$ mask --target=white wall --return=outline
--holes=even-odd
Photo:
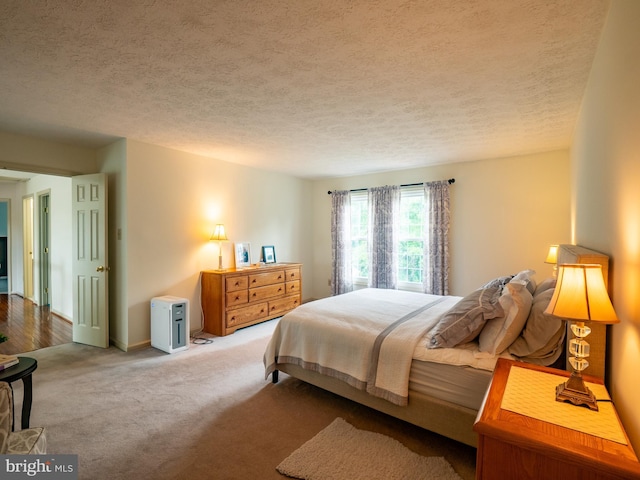
[[[108,250],[108,264],[111,269],[108,273],[109,283],[109,333],[110,341],[120,348],[126,351],[128,343],[128,326],[127,291],[128,287],[127,266],[127,249],[126,236],[127,228],[126,219],[127,215],[126,180],[126,151],[127,141],[122,139],[98,151],[98,158],[101,164],[101,172],[107,173],[108,193],[108,230],[107,234]]]
[[[543,279],[551,274],[552,266],[544,264],[549,244],[568,243],[570,239],[570,185],[569,152],[564,150],[519,157],[487,160],[362,176],[318,180],[313,183],[313,297],[318,298],[330,295],[328,283],[331,273],[330,224],[331,199],[327,190],[353,189],[387,185],[396,185],[455,178],[455,182],[451,187],[450,294],[465,295],[493,277],[531,268],[538,272],[537,278]]]
[[[575,191],[575,242],[610,254],[612,263],[610,278],[613,303],[621,322],[609,328],[612,333],[610,350],[609,381],[616,407],[636,452],[640,454],[640,412],[638,408],[640,385],[637,380],[640,361],[640,87],[640,2],[633,0],[615,0],[612,4],[595,59],[584,99],[572,150]]]
[[[310,182],[285,175],[266,172],[127,139],[126,178],[127,215],[123,238],[126,243],[127,269],[128,347],[137,347],[150,339],[149,300],[155,296],[172,295],[189,299],[191,307],[191,329],[196,330],[201,324],[199,274],[201,270],[218,268],[218,245],[208,241],[216,223],[224,223],[230,242],[223,244],[224,267],[233,265],[232,243],[237,242],[251,242],[253,263],[258,261],[261,245],[275,245],[278,261],[303,262],[303,300],[311,295],[311,255]]]
[[[22,289],[23,285],[22,278],[22,226],[21,201],[19,187],[16,183],[11,182],[5,183],[0,181],[0,200],[8,202],[8,267],[9,271],[8,288],[8,293],[15,293],[22,294]]]
[[[21,201],[17,183],[11,182],[0,182],[0,200],[9,202],[8,209],[8,220],[9,224],[8,239],[8,259],[9,276],[8,293],[22,293],[22,255],[21,240],[22,236],[21,217]],[[16,220],[16,216],[20,217]]]

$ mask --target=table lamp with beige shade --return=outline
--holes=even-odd
[[[594,395],[584,383],[581,372],[588,367],[589,345],[585,339],[592,330],[585,323],[595,322],[607,324],[613,324],[619,322],[605,287],[601,266],[593,264],[559,264],[558,269],[558,275],[555,289],[549,304],[544,313],[558,317],[572,322],[571,329],[575,336],[570,340],[569,351],[572,356],[568,359],[573,369],[571,376],[566,382],[556,386],[556,401],[567,401],[575,405],[581,405],[597,411],[598,406]]]
[[[551,264],[553,264],[553,277],[557,277],[557,263],[558,251],[559,245],[550,245],[548,253],[544,263]]]
[[[218,270],[222,270],[222,241],[227,241],[228,239],[226,234],[224,224],[216,224],[214,231],[210,238],[210,241],[217,241],[219,248],[219,255],[218,260],[219,258]]]

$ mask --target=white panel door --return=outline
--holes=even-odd
[[[86,175],[72,177],[73,247],[73,341],[94,346],[105,348],[109,347],[108,286],[107,205],[107,178],[105,173]]]

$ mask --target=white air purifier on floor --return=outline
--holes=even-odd
[[[151,343],[152,347],[159,349],[168,353],[172,353],[188,349],[190,333],[189,326],[189,308],[188,299],[170,296],[152,297],[150,308],[151,312]]]

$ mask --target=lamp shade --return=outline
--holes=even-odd
[[[545,263],[552,264],[556,264],[557,262],[558,245],[551,245],[549,248],[548,254]]]
[[[211,241],[224,241],[228,240],[226,235],[225,228],[223,224],[216,224],[214,231],[211,237],[210,238]]]
[[[612,324],[619,322],[606,290],[602,273],[601,265],[585,264],[560,264],[556,286],[550,302],[544,313],[571,320],[599,322]]]

